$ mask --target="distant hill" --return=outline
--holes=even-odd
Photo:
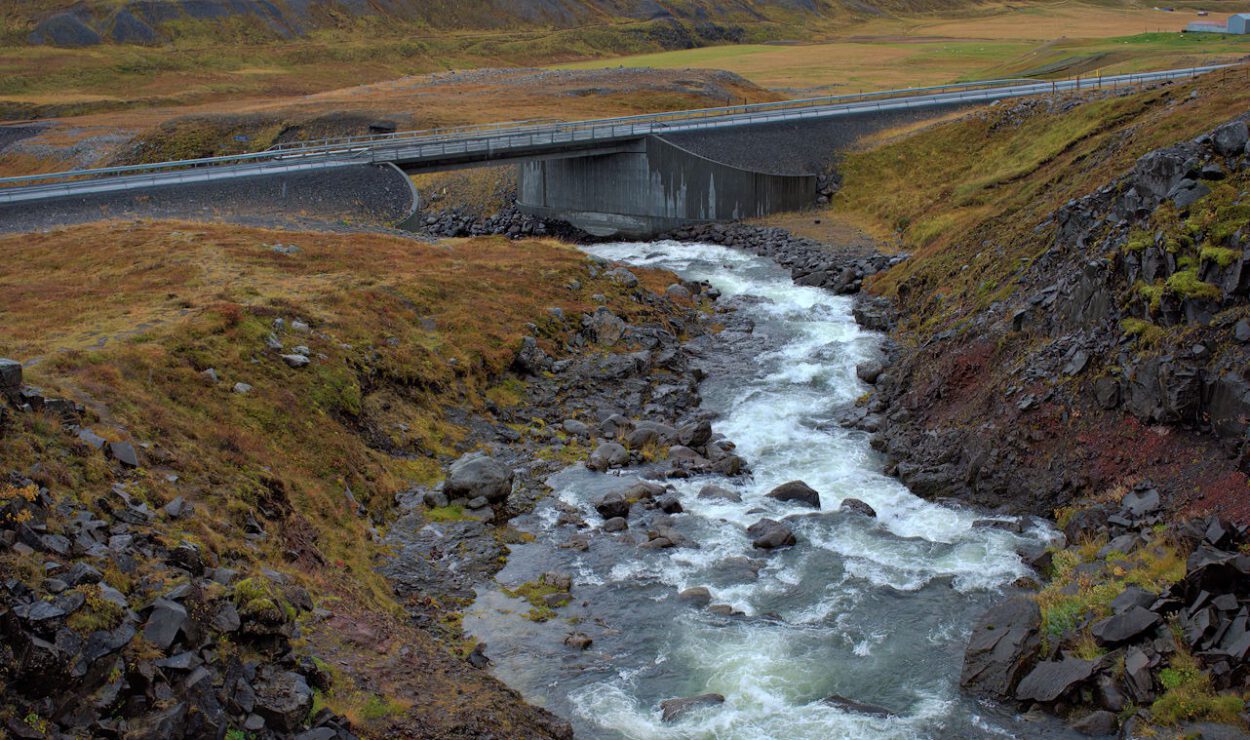
[[[233,38],[241,34],[255,38],[296,38],[324,29],[370,27],[395,31],[554,29],[623,23],[667,23],[684,28],[690,41],[735,41],[744,33],[744,26],[800,27],[804,21],[897,11],[917,11],[967,4],[967,0],[888,0],[869,3],[858,0],[84,0],[30,0],[0,11],[8,41],[70,47],[104,43],[157,44],[183,37],[228,32]]]

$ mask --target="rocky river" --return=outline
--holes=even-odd
[[[601,474],[575,464],[547,480],[555,493],[513,524],[534,538],[513,548],[493,587],[481,587],[463,622],[467,633],[486,643],[495,674],[530,700],[572,721],[578,738],[752,738],[1062,736],[1062,727],[961,696],[958,685],[964,646],[976,617],[1030,570],[1020,554],[1040,550],[1052,534],[1044,524],[985,515],[923,500],[886,475],[864,432],[842,428],[836,418],[869,390],[855,368],[882,355],[884,335],[860,329],[852,317],[852,298],[793,284],[789,273],[767,258],[720,246],[661,242],[608,244],[587,248],[592,255],[626,264],[670,269],[688,281],[707,281],[722,294],[723,330],[695,339],[687,346],[708,376],[699,388],[716,432],[732,440],[752,472],[747,476],[698,475],[668,482],[676,499],[657,509],[634,504],[626,527],[608,526],[594,504],[607,494],[655,476],[646,464]],[[537,619],[509,589],[542,579],[544,572],[571,576],[571,602],[550,619]],[[795,545],[763,549],[752,526],[766,518],[793,532]],[[819,493],[819,503],[765,497],[777,486],[798,479]],[[677,547],[648,547],[645,532],[659,528]],[[593,526],[589,536],[570,525],[572,509]]]

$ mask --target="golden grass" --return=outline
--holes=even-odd
[[[1250,51],[1248,41],[1207,36],[1183,42],[1173,37],[1188,23],[1198,19],[1192,6],[1169,13],[1124,4],[1104,5],[1069,2],[1045,2],[1026,5],[990,4],[926,15],[889,15],[839,26],[826,41],[779,46],[763,44],[714,47],[638,55],[621,59],[597,59],[565,64],[566,68],[598,68],[621,65],[667,69],[697,67],[728,70],[768,88],[834,94],[1041,73],[1051,70],[1051,76],[1068,76],[1100,69],[1111,74],[1235,60]],[[1240,3],[1219,8],[1214,17],[1250,10],[1250,5]],[[1128,38],[1141,34],[1160,34],[1143,39]]]
[[[214,551],[264,563],[282,563],[291,551],[314,592],[349,594],[374,607],[394,609],[388,586],[372,569],[380,548],[370,544],[370,520],[356,517],[344,489],[375,513],[386,512],[396,491],[440,477],[437,455],[452,455],[465,433],[443,418],[447,406],[483,410],[486,395],[516,397],[515,383],[499,383],[531,321],[540,326],[540,343],[555,353],[564,342],[546,309],[554,305],[575,316],[594,307],[591,294],[604,293],[617,313],[651,321],[665,321],[606,278],[590,278],[582,252],[553,242],[485,238],[432,245],[393,236],[302,233],[212,225],[156,222],[81,226],[48,233],[0,238],[8,258],[0,266],[0,312],[8,329],[0,343],[0,355],[41,361],[28,370],[28,381],[82,402],[93,411],[85,423],[108,436],[154,442],[153,456],[181,477],[176,487],[160,475],[143,473],[142,495],[155,507],[177,495],[189,495],[203,510],[178,535]],[[97,457],[78,457],[55,423],[23,415],[20,428],[0,439],[0,458],[21,469],[41,460],[62,490],[88,492],[101,475]],[[315,356],[311,367],[292,371],[263,345],[274,318],[310,321],[316,333],[282,333],[285,346],[308,345]],[[255,549],[239,550],[239,527],[261,501],[288,514],[269,524],[274,535]],[[397,454],[370,446],[358,430],[375,422]],[[268,247],[275,243],[299,245],[298,255],[277,254]],[[214,386],[200,374],[210,366],[223,379]],[[230,392],[236,381],[253,386],[248,395]],[[394,420],[404,420],[408,431],[394,432]],[[672,280],[644,272],[651,283]]]
[[[874,279],[871,289],[892,294],[906,283],[908,304],[928,323],[937,324],[999,299],[1013,289],[1013,275],[1050,243],[1033,230],[1064,202],[1098,188],[1146,152],[1198,134],[1244,111],[1250,102],[1244,66],[1183,83],[1082,105],[1070,111],[1025,116],[1019,124],[1003,123],[1000,112],[992,111],[937,126],[870,151],[848,153],[842,165],[844,186],[835,199],[833,213],[881,238],[899,238],[916,257]]]

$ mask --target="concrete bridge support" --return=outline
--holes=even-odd
[[[742,219],[810,207],[815,200],[816,176],[800,174],[771,174],[733,166],[694,153],[661,138],[653,136],[638,140],[619,153],[527,162],[520,166],[518,205],[523,212],[545,218],[564,220],[594,235],[645,238],[691,223]]]

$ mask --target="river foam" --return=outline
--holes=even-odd
[[[573,720],[579,737],[750,739],[972,737],[995,733],[1060,736],[1060,729],[1031,725],[960,696],[957,683],[963,644],[974,618],[1010,583],[1029,572],[1017,552],[1048,536],[1038,524],[1022,535],[974,526],[979,514],[921,500],[881,471],[882,461],[863,434],[831,423],[837,411],[871,390],[856,377],[855,366],[881,352],[882,336],[859,329],[850,315],[851,299],[792,284],[786,271],[759,257],[720,246],[664,243],[599,245],[587,251],[607,260],[670,269],[689,279],[710,281],[727,301],[741,296],[739,314],[756,322],[752,334],[726,332],[702,354],[710,375],[701,388],[705,408],[720,414],[713,427],[733,441],[753,472],[746,480],[706,476],[673,482],[687,513],[677,516],[682,532],[700,546],[655,552],[617,542],[611,535],[594,536],[586,553],[557,548],[556,516],[549,502],[520,525],[536,533],[535,543],[516,546],[500,581],[511,585],[553,568],[574,574],[577,627],[595,638],[594,648],[578,656],[558,643],[573,628],[557,619],[545,625],[524,624],[520,606],[496,593],[483,593],[464,621],[467,631],[488,642],[498,675],[526,696]],[[744,528],[766,516],[778,519],[808,511],[764,497],[770,489],[788,480],[803,480],[820,492],[823,512],[834,512],[848,496],[865,501],[878,512],[878,519],[822,512],[796,520],[797,546],[767,555],[753,549]],[[621,487],[621,479],[572,467],[548,480],[559,500],[582,510],[588,522],[600,521],[591,504],[603,492]],[[694,711],[671,723],[663,723],[657,706],[663,699],[706,692],[724,694],[725,704]],[[746,617],[719,617],[678,602],[674,594],[694,586],[708,587],[715,603],[728,604]],[[849,712],[820,700],[832,694],[888,707],[895,716],[885,718]],[[709,482],[736,490],[742,502],[698,499],[696,493]],[[742,568],[743,558],[763,562],[757,577]]]

